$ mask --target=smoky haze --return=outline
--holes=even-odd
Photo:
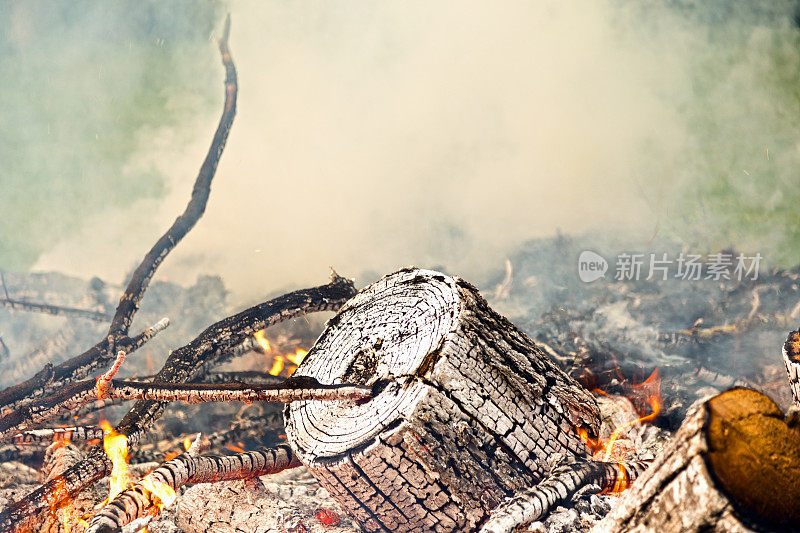
[[[470,279],[502,267],[504,256],[526,239],[563,232],[625,237],[643,248],[656,232],[708,250],[732,244],[767,255],[787,244],[785,212],[799,193],[792,173],[798,162],[797,103],[792,86],[798,63],[791,3],[738,9],[686,8],[680,3],[589,2],[232,2],[231,48],[239,72],[239,111],[216,177],[206,215],[163,265],[158,275],[189,283],[199,274],[220,274],[238,301],[253,300],[284,287],[322,283],[331,265],[343,274],[386,273],[407,265],[436,266]],[[124,168],[132,180],[142,168],[163,177],[164,192],[81,216],[82,224],[39,257],[33,268],[120,280],[183,208],[221,111],[223,73],[211,41],[193,51],[210,70],[197,92],[215,91],[210,101],[179,122],[143,125]],[[171,99],[193,98],[203,104],[196,95],[172,94]],[[773,253],[773,262],[798,260]],[[787,80],[774,77],[780,67]]]

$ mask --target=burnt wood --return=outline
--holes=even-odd
[[[607,517],[595,526],[592,533],[605,533],[657,531],[708,532],[795,531],[800,519],[800,431],[786,425],[781,409],[766,396],[754,390],[737,388],[722,393],[700,404],[688,416],[680,428],[662,450],[651,466],[623,496]]]
[[[295,376],[311,376],[326,384],[345,383],[375,385],[380,392],[367,401],[321,402],[296,402],[285,410],[287,440],[324,488],[369,532],[475,531],[486,521],[490,511],[505,498],[542,480],[562,460],[586,459],[586,450],[575,430],[580,427],[593,436],[599,428],[598,406],[590,393],[562,371],[530,338],[490,308],[474,287],[460,279],[428,270],[406,269],[386,277],[360,292],[337,313],[296,371]]]

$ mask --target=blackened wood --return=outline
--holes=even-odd
[[[690,412],[682,425],[660,452],[651,466],[623,496],[607,517],[595,526],[592,533],[645,532],[653,531],[710,532],[795,531],[800,519],[800,432],[787,426],[781,410],[765,395],[749,389],[732,389],[703,402]]]
[[[288,445],[276,446],[228,456],[196,456],[191,446],[187,452],[165,463],[128,489],[119,494],[93,517],[86,533],[113,533],[123,526],[142,516],[158,503],[172,503],[156,501],[160,494],[151,487],[167,486],[174,491],[188,483],[203,483],[226,480],[243,479],[274,473],[301,465]]]
[[[555,469],[539,484],[521,491],[492,511],[490,518],[481,528],[480,533],[511,533],[519,526],[542,519],[555,507],[569,500],[578,490],[588,485],[597,485],[601,491],[610,491],[619,492],[627,488],[649,465],[645,462],[614,463],[585,460],[564,465]]]
[[[228,16],[219,45],[222,62],[226,70],[225,87],[225,100],[222,114],[211,144],[194,184],[191,197],[183,213],[177,217],[170,228],[159,238],[134,271],[117,307],[106,338],[85,352],[53,367],[52,373],[39,373],[29,380],[0,392],[0,408],[15,406],[16,402],[31,395],[39,389],[45,388],[49,392],[70,382],[87,376],[90,372],[104,367],[114,359],[117,348],[127,348],[129,329],[142,297],[156,270],[171,251],[193,227],[204,213],[210,193],[210,186],[230,131],[235,114],[238,89],[236,71],[227,44],[231,20]]]
[[[106,322],[112,319],[113,315],[87,309],[77,308],[41,303],[37,303],[11,299],[4,298],[0,298],[0,305],[16,309],[53,315],[58,316],[74,316],[100,322]]]
[[[351,299],[329,323],[294,375],[312,376],[324,383],[361,383],[369,385],[386,380],[375,397],[365,402],[298,402],[286,408],[286,431],[289,442],[323,487],[369,531],[475,531],[503,499],[542,480],[559,459],[586,458],[586,450],[575,429],[581,428],[594,435],[600,423],[595,398],[558,368],[530,338],[490,308],[474,287],[459,279],[431,271],[407,269],[381,279]]]
[[[261,329],[304,314],[317,311],[335,311],[356,293],[353,282],[334,275],[333,280],[328,284],[314,288],[299,290],[258,305],[210,326],[200,336],[184,347],[174,350],[155,379],[162,383],[189,381],[210,361],[223,356],[227,351],[240,345],[246,337]],[[85,461],[65,471],[62,477],[38,488],[24,498],[11,504],[0,513],[0,531],[12,531],[24,528],[26,519],[59,502],[65,497],[64,492],[57,489],[64,485],[70,495],[76,493],[111,472],[111,465],[101,445],[96,446],[89,451]],[[115,429],[128,437],[128,449],[133,450],[141,435],[163,411],[165,403],[152,401],[139,401]]]

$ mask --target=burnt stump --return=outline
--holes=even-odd
[[[336,402],[313,401],[292,403],[284,412],[288,442],[320,483],[368,532],[476,531],[501,500],[526,486],[535,485],[559,462],[586,456],[586,450],[575,429],[581,428],[594,435],[600,423],[595,398],[562,371],[530,338],[490,308],[474,287],[460,279],[428,270],[404,269],[367,287],[345,305],[329,323],[295,374],[314,377],[323,383],[351,383],[373,385],[378,392],[371,400]]]

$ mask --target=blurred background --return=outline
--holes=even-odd
[[[86,279],[96,276],[119,284],[183,208],[221,112],[223,72],[214,41],[227,11],[232,14],[231,50],[240,75],[239,111],[215,181],[206,215],[163,265],[157,276],[190,287],[201,274],[221,277],[234,302],[252,302],[287,288],[322,283],[331,265],[343,274],[366,279],[408,265],[439,266],[468,279],[488,279],[527,239],[577,234],[597,250],[606,244],[646,253],[658,242],[703,254],[727,248],[764,255],[764,266],[787,267],[800,263],[800,179],[800,34],[797,1],[680,1],[400,2],[78,1],[3,1],[0,11],[0,270],[56,271]],[[574,260],[550,266],[576,276]]]

